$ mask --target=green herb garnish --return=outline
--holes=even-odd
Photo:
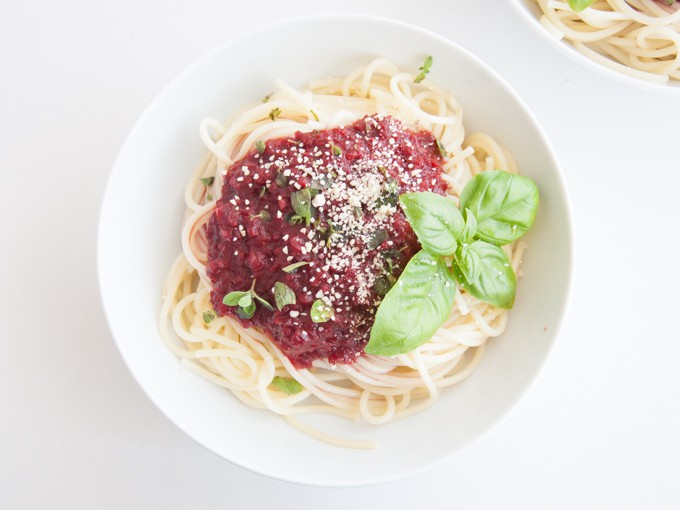
[[[275,121],[278,116],[282,113],[281,109],[279,107],[275,107],[270,111],[269,116],[272,121]]]
[[[282,271],[289,273],[293,272],[298,269],[298,268],[309,264],[309,262],[304,261],[300,261],[291,264],[282,268]]]
[[[214,310],[210,310],[203,312],[202,316],[205,324],[210,324],[216,317],[217,316]]]
[[[422,82],[430,71],[431,65],[432,67],[433,60],[432,56],[427,56],[424,61],[423,65],[419,69],[420,73],[414,78],[414,83],[418,83]]]
[[[326,304],[323,300],[317,299],[312,305],[310,312],[310,317],[314,323],[319,323],[326,322],[334,317],[334,309],[330,306]]]
[[[366,244],[367,248],[370,250],[374,250],[377,248],[385,241],[389,238],[388,232],[384,229],[379,229],[372,234]]]
[[[292,304],[296,304],[296,296],[293,290],[284,283],[277,281],[274,286],[274,295],[277,308],[280,312],[284,306]]]
[[[318,116],[314,110],[312,109],[310,112],[315,120],[316,121],[318,122],[320,120]]]
[[[331,150],[334,156],[341,156],[342,154],[342,150],[339,146],[333,145],[332,144]]]
[[[445,148],[445,147],[439,139],[436,140],[436,141],[439,152],[442,157],[443,158],[447,158],[449,155]]]
[[[278,389],[289,395],[297,394],[303,390],[303,386],[296,380],[292,378],[287,378],[276,376],[273,379],[271,384]]]
[[[520,238],[533,224],[539,203],[538,189],[531,179],[501,171],[480,172],[464,188],[460,198],[461,212],[450,199],[431,192],[403,193],[399,198],[403,210],[423,249],[410,260],[400,277],[385,296],[378,309],[366,352],[379,355],[391,356],[411,351],[431,337],[449,315],[454,299],[456,285],[478,299],[501,308],[511,308],[514,303],[516,284],[516,277],[510,261],[501,247]],[[376,282],[376,292],[384,290],[386,282]],[[445,260],[451,260],[449,269]]]
[[[262,100],[262,103],[268,103],[273,93],[269,93],[269,94],[265,96]]]
[[[201,183],[208,187],[213,185],[215,178],[214,176],[209,176],[211,177],[204,177],[200,179]]]
[[[261,155],[264,153],[266,146],[265,147],[265,142],[262,140],[257,140],[255,145],[256,147],[257,152]]]
[[[312,198],[312,190],[309,188],[304,188],[291,194],[291,204],[296,214],[296,217],[303,219],[308,227],[309,226],[314,210],[311,202]]]
[[[580,12],[582,11],[591,5],[594,1],[595,0],[568,0],[568,3],[573,12]]]
[[[261,210],[258,214],[251,216],[251,219],[255,219],[258,218],[262,220],[263,221],[270,221],[271,219],[271,213],[267,210]]]
[[[254,278],[251,287],[248,291],[234,291],[226,294],[222,301],[224,305],[237,307],[237,315],[242,318],[247,319],[252,318],[256,310],[258,301],[264,308],[270,311],[274,310],[271,304],[260,296],[254,291],[256,281]]]
[[[288,183],[288,177],[284,175],[284,173],[279,171],[277,174],[275,181],[277,185],[281,187],[285,187]]]

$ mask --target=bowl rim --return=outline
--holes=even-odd
[[[285,18],[262,25],[216,44],[182,69],[156,93],[135,122],[122,144],[108,177],[100,209],[97,234],[97,272],[100,297],[109,330],[119,353],[126,367],[141,390],[165,418],[194,442],[218,457],[251,472],[277,480],[308,486],[332,488],[362,487],[376,485],[406,478],[430,469],[449,460],[455,455],[471,446],[501,425],[522,400],[526,398],[543,372],[552,356],[563,328],[570,304],[573,286],[575,257],[573,211],[564,176],[553,148],[543,128],[525,102],[501,75],[482,60],[454,40],[416,25],[388,17],[358,14],[338,13],[325,13]],[[360,478],[337,480],[307,480],[273,471],[261,466],[255,466],[242,460],[230,458],[210,447],[175,421],[133,369],[133,364],[121,338],[115,334],[111,313],[111,304],[105,291],[106,285],[103,250],[106,234],[103,227],[112,202],[112,182],[120,172],[119,168],[122,157],[155,107],[171,90],[197,67],[217,54],[228,50],[245,40],[292,24],[336,21],[347,22],[358,21],[385,25],[431,38],[472,60],[475,64],[494,77],[498,84],[515,102],[536,130],[554,170],[556,189],[564,205],[566,248],[566,286],[552,336],[545,353],[523,391],[513,397],[506,409],[482,430],[472,436],[467,442],[432,459],[395,474],[376,476],[370,479]]]
[[[533,30],[544,41],[570,59],[602,76],[623,84],[654,93],[664,93],[674,95],[680,95],[680,83],[676,84],[671,83],[663,84],[647,81],[607,67],[591,59],[581,53],[568,42],[553,36],[542,25],[526,4],[527,0],[510,0],[509,2],[515,11]]]

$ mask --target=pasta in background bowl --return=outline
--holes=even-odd
[[[513,0],[511,3],[518,12],[546,41],[571,58],[592,69],[616,80],[654,91],[680,92],[680,2],[669,3],[664,0],[600,0],[592,2],[581,0],[572,2],[551,0]]]
[[[503,418],[534,381],[554,343],[564,313],[571,279],[572,251],[570,211],[559,168],[550,147],[534,117],[501,78],[465,50],[427,31],[391,20],[346,15],[305,18],[271,25],[222,45],[188,68],[161,92],[139,120],[122,149],[109,181],[100,218],[98,257],[102,298],[112,333],[125,362],[147,395],[173,423],[210,451],[241,466],[278,479],[319,486],[356,486],[394,480],[440,462],[488,431]],[[541,193],[541,204],[534,227],[528,234],[516,300],[503,335],[489,341],[480,365],[465,381],[444,390],[436,403],[420,413],[381,425],[317,416],[309,416],[309,425],[358,442],[378,441],[376,450],[354,450],[323,443],[300,433],[275,414],[247,407],[223,388],[188,370],[162,342],[156,322],[161,310],[160,288],[173,261],[181,250],[180,233],[185,214],[184,187],[205,151],[197,130],[204,118],[229,115],[271,93],[278,78],[295,89],[302,89],[312,81],[347,74],[381,56],[403,69],[415,73],[429,54],[434,62],[428,78],[452,92],[462,107],[466,132],[488,132],[512,154],[521,173],[534,179]]]

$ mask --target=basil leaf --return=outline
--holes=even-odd
[[[317,299],[312,305],[310,312],[310,317],[313,322],[317,323],[326,322],[334,317],[334,311],[332,307],[328,305],[321,299]]]
[[[273,386],[287,394],[293,395],[298,393],[303,390],[303,386],[296,380],[292,378],[286,378],[278,376],[275,376],[272,381]]]
[[[568,0],[568,3],[571,9],[575,12],[580,12],[591,5],[594,1],[595,0]]]
[[[458,270],[461,272],[466,282],[476,282],[483,267],[483,264],[480,255],[476,249],[471,249],[469,245],[465,244],[459,246],[454,255],[454,260]]]
[[[296,304],[296,296],[293,290],[284,283],[277,281],[274,286],[274,295],[277,308],[280,312],[284,306],[292,304]]]
[[[455,292],[455,282],[443,260],[421,249],[409,262],[400,277],[379,306],[371,332],[369,341],[365,348],[366,353],[385,356],[393,356],[411,351],[429,339],[444,322],[449,315],[454,302]]]
[[[409,222],[417,236],[420,243],[424,249],[433,254],[447,256],[455,252],[457,245],[457,241],[464,229],[465,223],[460,212],[451,200],[443,196],[430,192],[415,192],[400,195],[399,200]]]
[[[467,247],[466,264],[473,258],[479,258],[479,270],[470,271],[459,264],[459,256],[454,257],[453,271],[456,280],[462,289],[481,300],[498,307],[508,309],[512,307],[514,303],[516,286],[516,276],[508,258],[502,248],[484,241],[477,240]]]
[[[237,306],[240,299],[244,296],[250,292],[246,291],[235,291],[227,294],[223,299],[223,304],[230,306]]]
[[[476,219],[474,215],[469,209],[465,209],[465,226],[458,239],[458,242],[464,244],[469,244],[473,239],[476,234],[477,230],[477,223]]]
[[[460,209],[470,209],[477,221],[477,230],[476,237],[499,246],[515,241],[527,232],[534,222],[539,203],[538,189],[533,181],[526,177],[502,171],[486,171],[478,174],[466,185],[461,194],[460,201]]]

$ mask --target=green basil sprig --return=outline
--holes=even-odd
[[[520,238],[533,224],[539,204],[538,190],[534,182],[529,178],[500,171],[487,171],[476,175],[465,187],[460,198],[461,213],[450,198],[428,192],[405,193],[399,197],[402,208],[423,249],[412,258],[397,281],[385,296],[378,309],[366,351],[371,354],[393,356],[411,351],[429,339],[447,318],[453,305],[456,284],[463,290],[483,301],[502,308],[511,308],[515,301],[516,277],[510,261],[501,247]],[[450,260],[450,270],[445,260]]]
[[[368,344],[364,347],[367,353],[379,355],[392,356],[411,351],[420,345],[425,339],[430,338],[449,315],[455,296],[455,283],[443,259],[422,250],[409,261],[397,282],[386,295],[378,309]]]

